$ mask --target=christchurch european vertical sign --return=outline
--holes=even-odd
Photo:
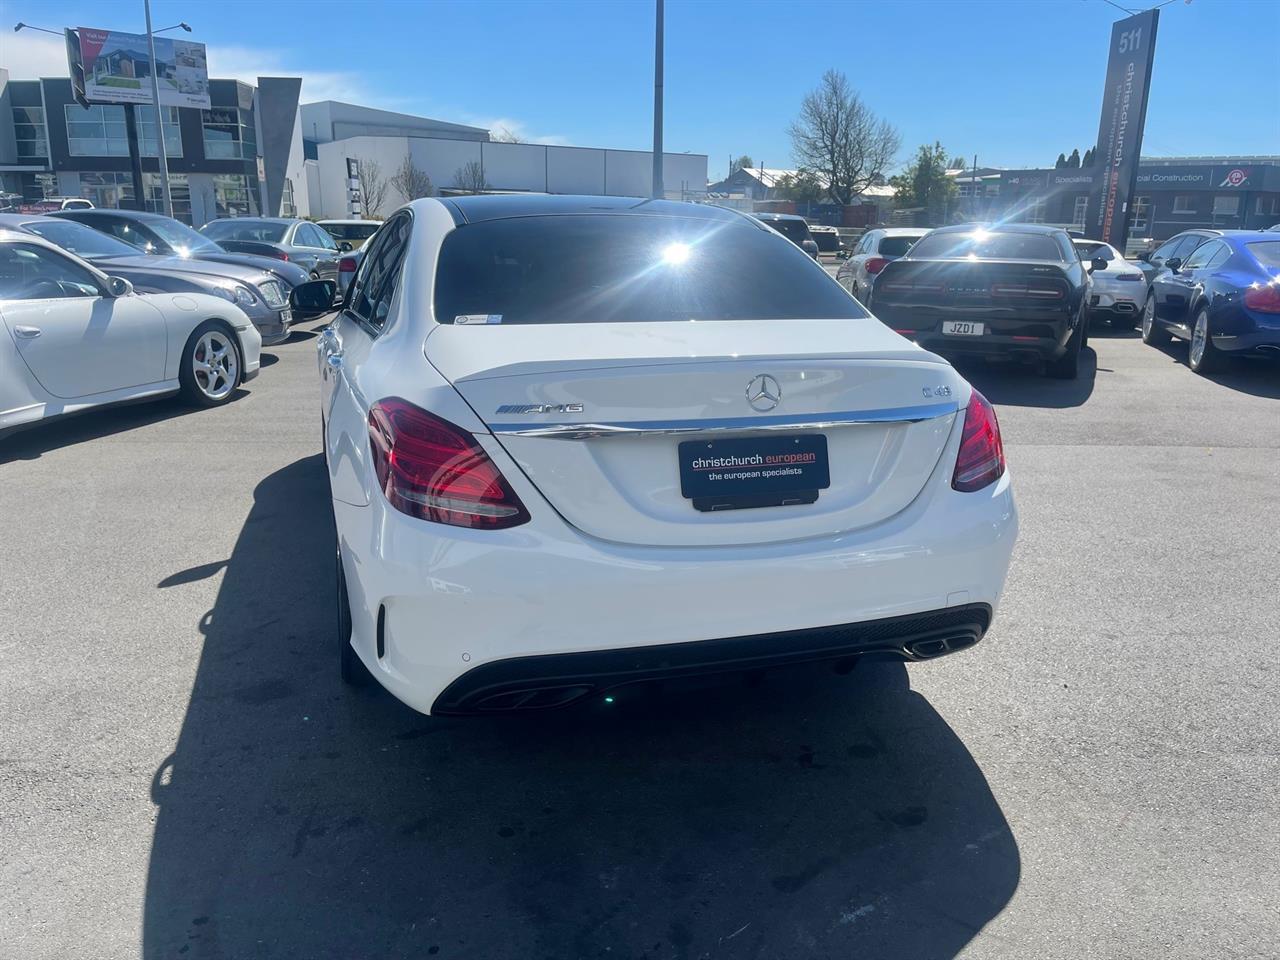
[[[1123,251],[1128,229],[1128,211],[1136,186],[1158,20],[1158,10],[1153,9],[1113,24],[1095,160],[1099,173],[1096,185],[1098,191],[1090,211],[1090,238],[1105,241]]]

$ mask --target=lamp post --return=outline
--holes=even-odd
[[[184,22],[156,31],[152,30],[150,0],[144,0],[145,21],[150,61],[150,69],[157,142],[159,173],[162,191],[164,212],[167,217],[173,218],[173,208],[167,164],[167,157],[160,100],[157,62],[154,38],[156,33],[179,28],[191,33],[191,27]],[[140,209],[146,210],[146,197],[139,197]]]
[[[655,59],[655,79],[652,196],[656,199],[662,199],[665,195],[663,179],[663,72],[664,22],[664,0],[656,0]]]

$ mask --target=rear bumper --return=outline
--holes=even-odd
[[[837,661],[867,654],[883,654],[909,661],[932,659],[973,645],[982,637],[991,621],[992,609],[986,604],[972,604],[917,614],[822,628],[692,642],[496,660],[471,670],[454,680],[432,705],[432,714],[453,715],[544,709],[567,705],[635,683],[723,673],[754,671],[809,661]]]
[[[976,640],[997,608],[1019,526],[1008,474],[976,493],[958,493],[949,486],[956,448],[952,441],[914,502],[893,516],[866,528],[787,542],[737,546],[636,546],[608,542],[584,535],[560,518],[496,444],[485,446],[532,515],[531,522],[501,532],[472,530],[414,520],[393,510],[376,489],[367,507],[333,502],[353,619],[352,646],[370,671],[393,695],[420,712],[470,712],[502,685],[569,675],[572,687],[627,682],[670,667],[675,675],[708,666],[714,671],[879,650],[910,656],[907,645],[923,627],[918,620],[887,628],[878,622],[963,608],[987,610]]]
[[[945,356],[964,356],[1022,360],[1053,360],[1062,356],[1067,348],[1058,337],[1036,336],[1032,334],[986,334],[970,337],[945,335],[930,331],[899,331],[902,335],[912,339],[927,350]]]

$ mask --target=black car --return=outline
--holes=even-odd
[[[1045,361],[1049,375],[1070,380],[1078,375],[1079,357],[1087,336],[1091,270],[1105,268],[1105,261],[1082,263],[1065,229],[1040,225],[1011,223],[987,228],[970,224],[936,229],[917,241],[904,256],[885,265],[872,288],[869,307],[884,324],[939,354]]]
[[[308,221],[294,218],[239,217],[216,219],[203,226],[199,232],[229,251],[272,257],[302,266],[314,278],[338,281],[339,261],[342,255],[336,242],[324,229]]]
[[[242,265],[270,272],[285,283],[289,290],[310,279],[309,272],[300,265],[276,258],[228,251],[212,240],[176,219],[155,213],[125,210],[96,208],[86,210],[74,209],[52,212],[49,216],[72,220],[118,238],[148,254]]]
[[[1154,279],[1142,320],[1142,337],[1147,344],[1161,344],[1173,337],[1189,340],[1188,362],[1193,372],[1210,373],[1229,355],[1255,353],[1280,357],[1280,237],[1265,231],[1234,231],[1199,245],[1185,261],[1169,258]]]
[[[751,215],[756,219],[780,233],[816,260],[819,258],[819,246],[813,238],[806,220],[801,216],[790,214],[760,212]]]

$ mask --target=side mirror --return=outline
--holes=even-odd
[[[1091,273],[1100,270],[1105,271],[1109,265],[1109,261],[1102,257],[1096,257],[1091,260],[1089,271]]]
[[[344,240],[339,242],[338,246],[339,252],[349,252],[354,249],[353,245],[348,241]]]
[[[1181,258],[1177,257],[1172,257],[1165,261],[1164,266],[1174,273],[1177,273],[1182,264]]]
[[[837,259],[843,260],[847,260],[850,255],[848,249],[842,248],[837,251],[836,255]]]
[[[333,309],[333,303],[337,288],[336,282],[331,280],[313,280],[294,287],[290,295],[290,305],[293,311],[302,318],[316,317]]]
[[[133,284],[129,280],[122,277],[114,276],[108,278],[108,288],[110,296],[114,298],[118,298],[130,295],[134,292]]]
[[[1151,251],[1142,251],[1138,253],[1137,258],[1140,261],[1149,263],[1151,259]]]

